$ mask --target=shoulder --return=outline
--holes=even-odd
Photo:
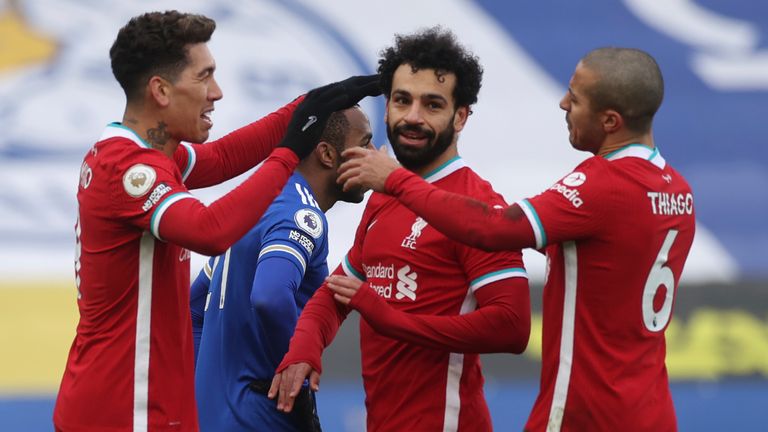
[[[670,175],[670,182],[674,182],[678,184],[683,189],[690,191],[693,191],[689,183],[686,178],[671,166],[672,165],[667,164],[664,171]]]
[[[611,162],[602,157],[598,156],[591,156],[583,161],[573,168],[572,172],[587,172],[599,175],[610,172],[611,168]]]
[[[374,211],[394,201],[394,198],[388,195],[377,192],[373,192],[369,198],[366,204],[366,211]]]
[[[274,244],[294,244],[302,246],[293,248],[298,251],[303,250],[307,252],[307,258],[313,254],[326,243],[327,235],[327,222],[322,211],[301,201],[298,196],[292,181],[290,187],[293,191],[286,187],[262,217],[256,227],[250,232],[259,237],[262,244],[273,244],[267,250],[284,250]]]
[[[122,183],[129,195],[136,197],[144,195],[158,181],[171,179],[175,178],[175,166],[172,160],[157,150],[139,146],[132,140],[117,136],[109,137],[98,142],[89,150],[84,160],[84,168],[95,170],[94,179],[100,178],[109,182]]]
[[[319,210],[315,208],[306,206],[303,206],[296,209],[291,215],[292,223],[299,229],[313,238],[318,239],[325,237],[327,234],[327,222],[324,214]]]
[[[560,184],[569,187],[579,187],[584,185],[584,188],[609,187],[614,183],[609,179],[615,177],[615,171],[610,162],[601,157],[593,156],[583,161],[559,179],[554,185]]]
[[[477,173],[469,167],[463,167],[450,176],[445,179],[445,184],[438,184],[438,186],[443,187],[448,190],[470,196],[476,199],[489,203],[506,204],[503,197],[493,187],[491,183],[483,178]]]
[[[118,170],[124,171],[137,164],[142,164],[157,168],[169,170],[173,170],[175,166],[174,162],[163,153],[155,149],[143,147],[128,139],[120,137],[111,137],[97,143],[90,152],[100,165],[113,167]]]
[[[297,229],[308,235],[316,241],[327,235],[327,221],[325,215],[318,207],[310,191],[300,183],[291,179],[273,203],[268,213],[264,218],[272,225],[280,225],[286,228]]]

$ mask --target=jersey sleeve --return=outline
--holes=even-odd
[[[275,224],[267,229],[263,239],[250,296],[251,302],[259,319],[268,331],[267,335],[270,349],[284,354],[288,349],[288,344],[296,326],[299,313],[296,301],[296,294],[307,271],[307,266],[311,265],[313,256],[321,253],[326,232],[325,219],[317,209],[307,206],[296,208],[279,208],[280,217]]]
[[[509,248],[498,252],[489,252],[460,243],[455,243],[459,262],[469,281],[469,287],[476,302],[476,310],[469,308],[462,310],[455,323],[457,329],[473,328],[474,323],[477,334],[474,342],[470,340],[468,344],[455,346],[474,352],[495,352],[494,350],[510,352],[522,352],[527,344],[530,331],[530,308],[528,280],[527,272],[524,265],[521,250]],[[490,190],[478,193],[478,198],[490,208],[498,209],[507,207],[507,204],[499,194]],[[504,328],[506,338],[497,337],[498,341],[492,343],[493,335]],[[468,318],[462,314],[474,314],[478,318]]]
[[[522,353],[526,348],[530,333],[530,300],[527,279],[521,278],[505,278],[487,284],[485,288],[475,293],[477,308],[472,311],[458,315],[447,316],[419,314],[412,314],[395,309],[372,290],[367,284],[363,284],[353,297],[350,306],[359,311],[361,315],[374,330],[382,335],[429,348],[454,352],[475,353],[488,353],[501,352]]]
[[[251,289],[250,299],[254,312],[265,330],[265,349],[274,352],[284,353],[288,351],[288,345],[295,328],[298,317],[298,310],[294,294],[300,285],[303,274],[290,254],[270,253],[259,258]]]
[[[535,242],[533,229],[518,205],[506,206],[507,205],[493,206],[475,198],[443,190],[430,183],[413,173],[403,168],[398,168],[387,177],[385,186],[387,193],[395,197],[404,205],[427,221],[432,226],[448,237],[473,247],[489,251],[514,250],[534,246]]]
[[[193,282],[190,289],[190,305],[192,325],[194,348],[195,363],[196,365],[198,355],[199,347],[203,329],[205,308],[209,290],[211,278],[212,278],[214,257],[210,257],[206,262],[196,278]]]
[[[463,244],[456,243],[457,253],[462,267],[470,282],[469,286],[473,293],[487,285],[496,281],[513,278],[524,278],[527,282],[527,273],[523,263],[521,249],[511,249],[498,252],[488,252]],[[492,208],[503,208],[508,206],[502,197],[494,192],[482,197],[481,201]]]
[[[610,208],[616,200],[612,197],[621,192],[612,187],[616,183],[598,158],[591,158],[581,164],[571,173],[561,179],[548,189],[535,197],[522,200],[517,203],[521,208],[533,229],[536,242],[536,248],[540,249],[548,245],[592,236],[604,227],[607,219],[614,213]]]
[[[164,209],[176,202],[186,199],[197,201],[188,191],[182,181],[172,161],[162,153],[152,149],[135,148],[125,153],[120,161],[114,165],[115,172],[111,177],[112,184],[110,189],[112,194],[111,204],[114,208],[114,214],[118,217],[139,228],[151,232],[158,238],[157,225],[153,226],[161,217]]]
[[[296,209],[289,209],[284,212],[279,221],[269,228],[262,241],[262,248],[259,255],[259,259],[272,256],[281,256],[294,264],[299,272],[303,276],[314,255],[321,252],[327,230],[325,218],[317,209],[307,206]]]
[[[190,189],[195,189],[215,185],[235,177],[256,166],[265,159],[282,139],[293,112],[303,98],[299,97],[295,100],[262,118],[230,133],[220,139],[204,144],[195,144],[183,143],[177,149],[174,155],[174,159],[181,173],[184,184]]]
[[[333,340],[338,330],[349,312],[348,308],[335,301],[332,292],[324,282],[306,304],[297,322],[293,337],[291,338],[288,351],[276,369],[276,373],[279,373],[292,364],[307,362],[317,373],[322,373],[322,352]],[[345,274],[340,265],[332,274]]]
[[[191,197],[188,193],[181,195],[169,193],[167,198],[157,204],[149,217],[147,226],[156,237],[208,256],[219,255],[239,239],[256,224],[272,202],[279,194],[298,162],[296,155],[288,149],[277,148],[259,169],[240,185],[208,206],[195,199],[183,199]]]

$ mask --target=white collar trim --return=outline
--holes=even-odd
[[[132,141],[139,146],[145,148],[152,148],[149,144],[140,137],[131,129],[117,122],[108,124],[99,139],[101,141],[116,137],[120,137],[128,139]]]
[[[641,144],[630,144],[605,156],[605,160],[613,161],[627,157],[635,157],[647,160],[659,168],[664,169],[666,162],[659,152],[657,147],[653,149]]]

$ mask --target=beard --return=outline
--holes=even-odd
[[[388,126],[387,129],[387,136],[395,154],[397,159],[401,165],[410,170],[422,168],[428,165],[441,156],[452,143],[454,139],[455,130],[452,122],[449,122],[448,127],[437,134],[431,130],[415,125],[404,124],[393,128]],[[423,147],[417,148],[401,145],[398,139],[401,133],[414,132],[419,133],[426,137],[428,143]]]

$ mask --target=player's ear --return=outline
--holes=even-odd
[[[314,151],[317,158],[321,165],[327,168],[331,169],[335,169],[337,160],[339,156],[332,145],[325,141],[320,141],[316,147]]]
[[[454,131],[459,132],[463,129],[465,125],[470,112],[469,107],[464,106],[458,108],[454,114],[453,121]]]
[[[170,83],[163,78],[157,75],[151,77],[148,83],[148,92],[152,99],[154,99],[156,103],[162,107],[167,107],[170,103]]]
[[[624,123],[623,118],[620,113],[614,110],[609,109],[604,112],[602,116],[602,124],[604,132],[608,134],[616,132],[622,128]]]

